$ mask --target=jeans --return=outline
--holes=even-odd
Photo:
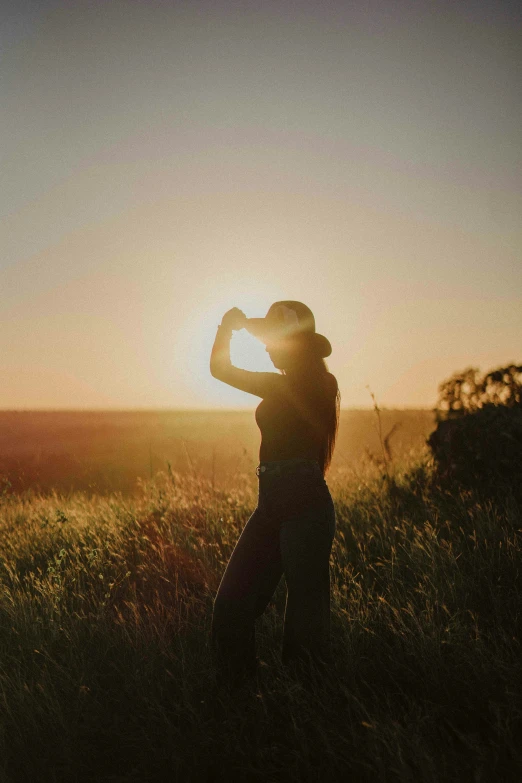
[[[256,673],[255,620],[263,614],[284,572],[287,589],[282,655],[283,663],[322,663],[328,660],[330,621],[330,589],[329,558],[336,526],[333,502],[319,465],[315,460],[295,459],[261,463],[256,471],[259,477],[258,505],[243,529],[223,575],[214,603],[212,622],[212,646],[218,673],[232,676]]]

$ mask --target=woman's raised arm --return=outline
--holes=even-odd
[[[238,308],[233,308],[225,314],[217,331],[210,358],[210,371],[212,376],[236,388],[260,397],[265,397],[281,388],[282,378],[279,374],[270,372],[253,372],[234,367],[231,362],[230,355],[230,342],[233,331],[243,328],[246,317]]]

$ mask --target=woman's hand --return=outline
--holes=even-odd
[[[221,326],[231,330],[239,330],[245,327],[246,319],[247,321],[245,314],[241,310],[235,307],[226,312],[223,317],[221,322]]]

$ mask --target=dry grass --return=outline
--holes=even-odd
[[[500,508],[434,485],[424,458],[412,456],[406,465],[389,467],[387,476],[376,466],[335,472],[330,479],[339,523],[332,558],[332,593],[334,665],[320,688],[305,688],[280,666],[279,653],[284,587],[282,583],[258,628],[261,675],[258,691],[232,694],[215,682],[207,643],[213,595],[234,543],[256,500],[256,477],[250,471],[225,489],[214,489],[208,479],[169,472],[159,474],[135,496],[39,495],[4,496],[0,502],[0,700],[3,717],[0,739],[0,779],[4,781],[345,781],[468,781],[519,780],[522,773],[520,690],[521,592],[521,510],[508,498]]]

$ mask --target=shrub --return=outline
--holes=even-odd
[[[513,364],[506,367],[496,369],[482,376],[477,368],[468,368],[463,371],[455,373],[448,379],[442,382],[439,387],[439,397],[436,410],[438,420],[443,420],[474,412],[489,404],[515,407],[522,404],[522,367]]]
[[[453,481],[466,488],[478,491],[482,496],[491,497],[510,494],[522,499],[522,366],[512,365],[489,372],[483,376],[474,367],[455,374],[440,385],[436,412],[438,423],[437,427],[427,441],[435,460],[438,476],[445,481]]]

